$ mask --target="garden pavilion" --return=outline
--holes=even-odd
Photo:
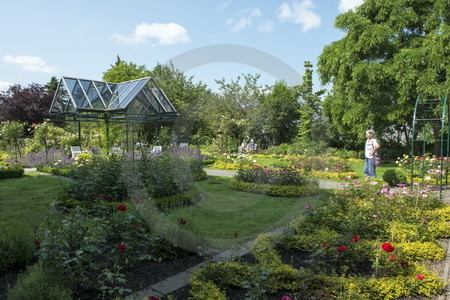
[[[125,123],[127,130],[127,145],[134,145],[134,141],[129,141],[129,131],[133,132],[133,124],[140,123],[154,122],[157,129],[166,123],[174,123],[178,114],[174,107],[162,90],[152,77],[147,77],[120,83],[113,83],[69,77],[62,77],[60,81],[49,111],[51,121],[62,122],[71,121],[78,122],[78,133],[79,141],[81,141],[81,122],[97,122],[103,120],[106,124],[107,146],[109,150],[109,123]],[[132,133],[132,140],[134,136]]]

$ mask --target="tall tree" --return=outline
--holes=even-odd
[[[316,92],[313,91],[313,66],[310,61],[305,61],[304,65],[305,69],[305,72],[302,83],[297,87],[297,91],[299,98],[300,109],[298,111],[299,115],[298,130],[298,137],[300,141],[310,142],[319,138],[319,133],[323,138],[324,121],[321,109],[321,97],[325,92],[325,90],[321,90]]]
[[[145,65],[138,65],[132,62],[128,62],[121,60],[119,56],[117,56],[117,60],[115,64],[111,66],[108,70],[103,73],[103,80],[109,82],[118,83],[150,76],[149,70],[147,69]]]
[[[331,94],[325,99],[324,109],[332,124],[341,133],[350,136],[355,140],[363,135],[365,130],[372,127],[380,133],[393,129],[402,132],[408,137],[415,101],[418,95],[433,94],[448,94],[450,90],[450,52],[448,46],[450,42],[450,2],[446,0],[367,0],[354,11],[349,11],[337,17],[334,26],[346,32],[345,37],[325,47],[319,58],[319,70],[323,84],[333,83]]]
[[[258,119],[253,119],[250,125],[254,132],[254,135],[258,138],[262,135],[268,136],[266,140],[261,136],[262,141],[267,140],[267,146],[278,145],[282,143],[288,143],[292,142],[296,135],[297,129],[297,121],[299,117],[299,104],[297,101],[297,93],[296,88],[287,86],[287,85],[284,81],[280,81],[273,86],[260,106],[256,115]]]
[[[14,121],[27,122],[28,124],[41,122],[48,117],[48,112],[55,93],[49,90],[44,86],[33,83],[27,87],[23,87],[19,84],[11,86],[6,92],[0,92],[0,122],[7,121]]]

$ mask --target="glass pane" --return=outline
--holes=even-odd
[[[77,80],[68,78],[63,78],[63,79],[65,82],[68,90],[72,93],[76,83],[77,83]]]
[[[163,107],[161,105],[156,99],[154,95],[148,87],[146,85],[141,91],[146,97],[147,100],[150,104],[155,112],[159,113],[163,113],[164,111]]]
[[[50,110],[50,113],[62,113],[66,107],[68,102],[70,101],[70,97],[63,81],[61,81],[58,88],[54,101]]]
[[[86,98],[82,89],[79,83],[77,81],[72,91],[72,95],[73,99],[74,100],[77,107],[83,107],[83,103],[85,103],[86,99]]]
[[[149,79],[144,79],[136,82],[133,87],[129,92],[128,95],[125,95],[122,101],[119,106],[121,108],[125,108],[133,99],[140,90],[148,80]]]
[[[101,97],[103,100],[105,104],[105,107],[108,107],[108,105],[111,99],[112,95],[106,83],[102,82],[95,82],[95,84],[99,92]]]
[[[160,102],[163,106],[166,112],[174,112],[174,110],[170,104],[168,100],[165,96],[160,90],[156,88],[152,88],[152,90],[159,100]]]

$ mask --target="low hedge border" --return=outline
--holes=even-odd
[[[73,174],[73,170],[71,169],[66,169],[47,167],[40,167],[36,169],[38,170],[37,171],[51,174],[56,176],[71,177]]]
[[[170,196],[157,198],[153,199],[155,206],[160,210],[164,212],[169,212],[177,208],[183,207],[195,204],[199,200],[200,194],[199,190],[194,186],[192,189],[182,193]]]
[[[24,169],[19,167],[10,167],[4,168],[0,167],[0,180],[3,179],[14,178],[18,178],[22,177],[24,173]]]
[[[229,188],[236,190],[259,194],[263,194],[276,197],[302,197],[316,195],[320,192],[319,186],[317,182],[313,181],[307,181],[304,185],[298,186],[284,186],[267,184],[263,184],[249,183],[239,180],[233,177],[228,184]]]

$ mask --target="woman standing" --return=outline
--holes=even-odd
[[[374,164],[374,154],[380,147],[378,142],[375,138],[375,132],[372,130],[367,130],[366,133],[365,154],[364,173],[366,177],[376,177],[376,168]]]

